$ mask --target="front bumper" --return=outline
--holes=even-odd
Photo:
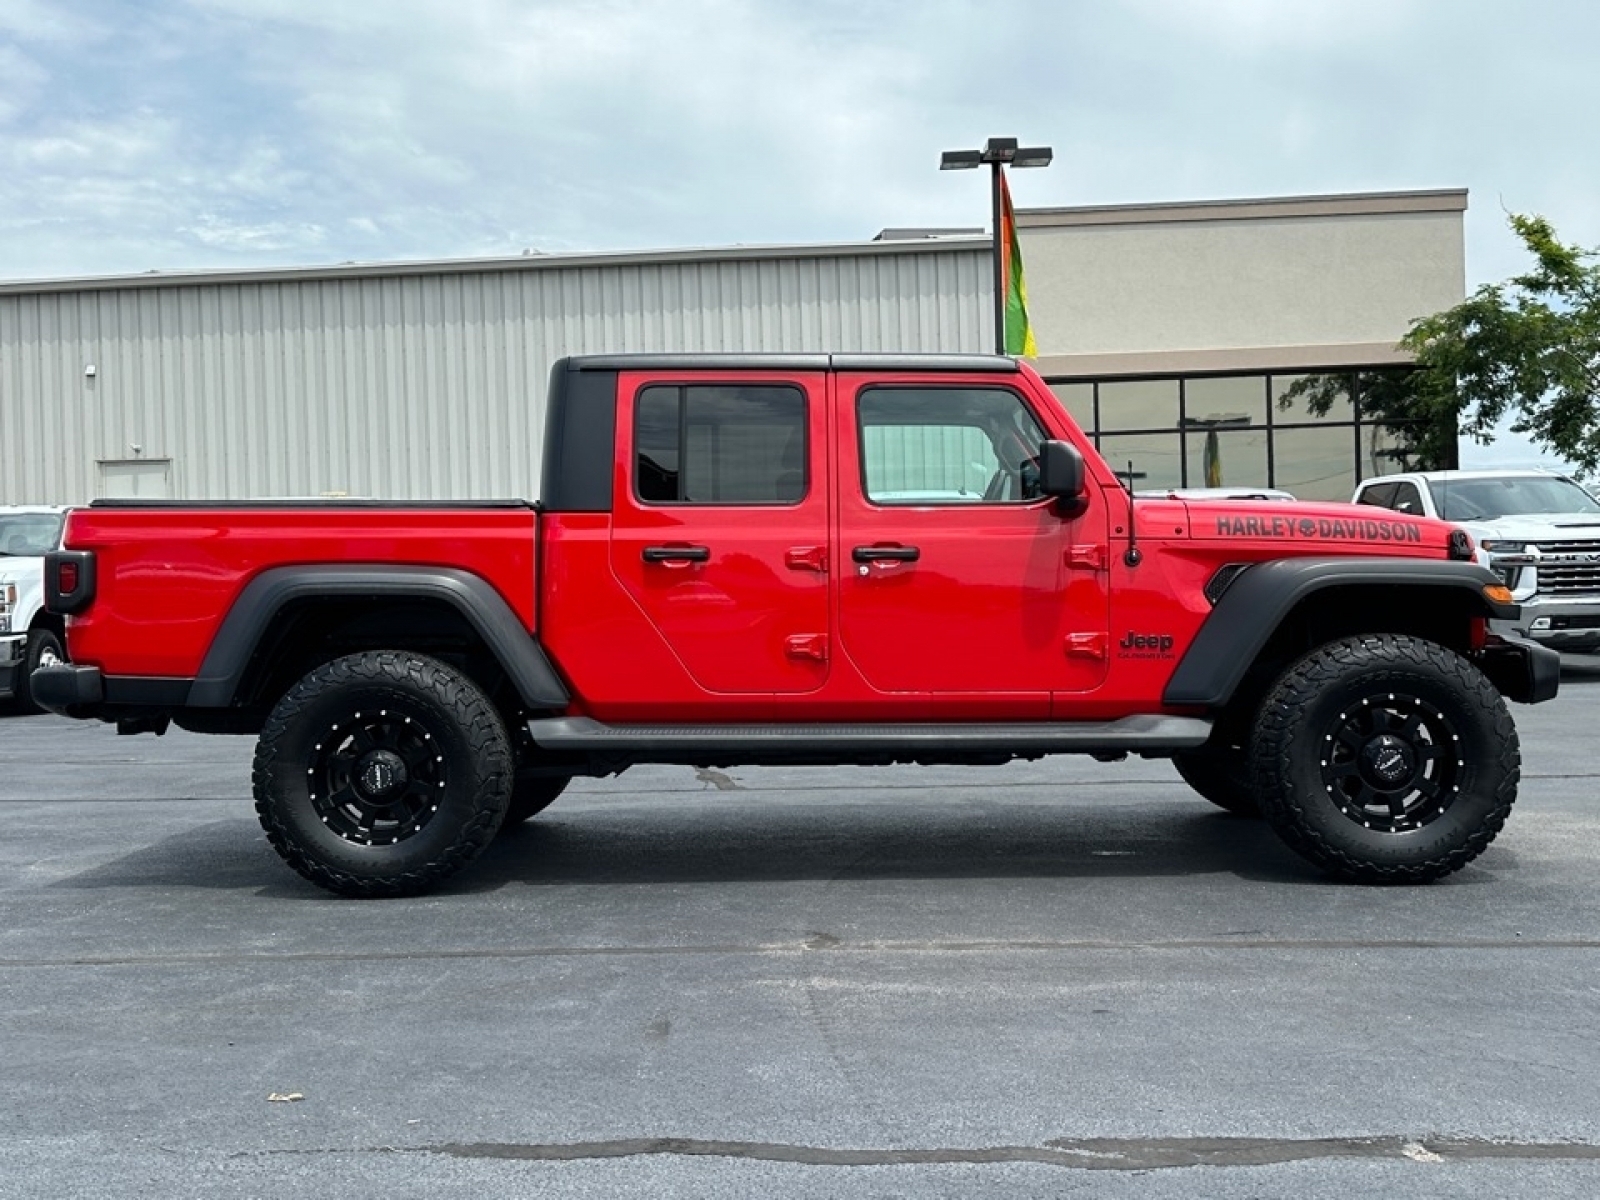
[[[1600,597],[1567,598],[1534,596],[1518,601],[1520,614],[1513,622],[1491,622],[1495,631],[1529,639],[1557,650],[1578,651],[1600,649]]]
[[[27,653],[27,639],[25,634],[0,636],[0,699],[7,699],[14,696],[25,665]]]
[[[1557,651],[1513,635],[1501,635],[1482,650],[1477,659],[1479,667],[1502,694],[1513,702],[1538,703],[1554,698],[1559,690],[1561,659]]]

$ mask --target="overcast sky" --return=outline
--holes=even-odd
[[[0,279],[509,254],[859,240],[889,226],[985,225],[989,206],[983,172],[938,173],[938,153],[1003,134],[1054,146],[1055,164],[1012,178],[1019,208],[1456,187],[1471,190],[1466,222],[1468,287],[1521,269],[1505,211],[1543,213],[1567,241],[1600,245],[1600,2],[1572,0],[915,0],[0,0]]]

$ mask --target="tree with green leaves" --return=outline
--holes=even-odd
[[[1600,469],[1600,253],[1561,243],[1545,218],[1512,214],[1509,222],[1536,261],[1534,269],[1505,283],[1483,286],[1459,306],[1416,322],[1400,344],[1414,354],[1420,369],[1414,377],[1421,415],[1455,409],[1461,429],[1481,442],[1490,441],[1494,427],[1509,415],[1513,432],[1526,433],[1535,443],[1573,462],[1586,476]]]
[[[1586,476],[1600,470],[1600,252],[1562,243],[1545,217],[1512,214],[1508,220],[1535,260],[1534,269],[1503,283],[1484,285],[1460,305],[1414,322],[1399,344],[1415,356],[1416,370],[1402,373],[1359,372],[1353,379],[1366,417],[1392,421],[1404,455],[1420,470],[1451,465],[1457,429],[1487,445],[1500,423],[1510,417],[1510,428],[1573,463]],[[1318,375],[1299,380],[1283,403],[1304,395],[1312,411],[1323,410],[1353,382],[1349,375]]]

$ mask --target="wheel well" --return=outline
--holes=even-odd
[[[41,629],[46,629],[53,633],[65,647],[65,634],[64,619],[58,615],[49,613],[41,609],[34,617],[29,627],[29,632]]]
[[[374,650],[410,650],[444,661],[472,679],[504,714],[519,711],[522,702],[505,671],[475,626],[455,606],[434,597],[313,597],[289,602],[276,612],[254,647],[235,695],[235,715],[245,718],[245,724],[257,729],[273,705],[298,680],[318,666],[352,653]]]
[[[1257,654],[1218,721],[1220,736],[1233,743],[1245,733],[1269,687],[1293,661],[1329,642],[1366,633],[1409,635],[1447,647],[1464,655],[1472,647],[1474,619],[1487,615],[1476,596],[1462,588],[1401,585],[1371,585],[1349,584],[1322,589],[1304,598],[1286,615]]]

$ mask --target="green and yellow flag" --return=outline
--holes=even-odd
[[[1006,354],[1037,357],[1037,345],[1029,320],[1027,308],[1027,293],[1014,215],[1003,169],[1000,173],[1000,188],[1002,204],[1000,236],[1004,301],[1004,345]]]

